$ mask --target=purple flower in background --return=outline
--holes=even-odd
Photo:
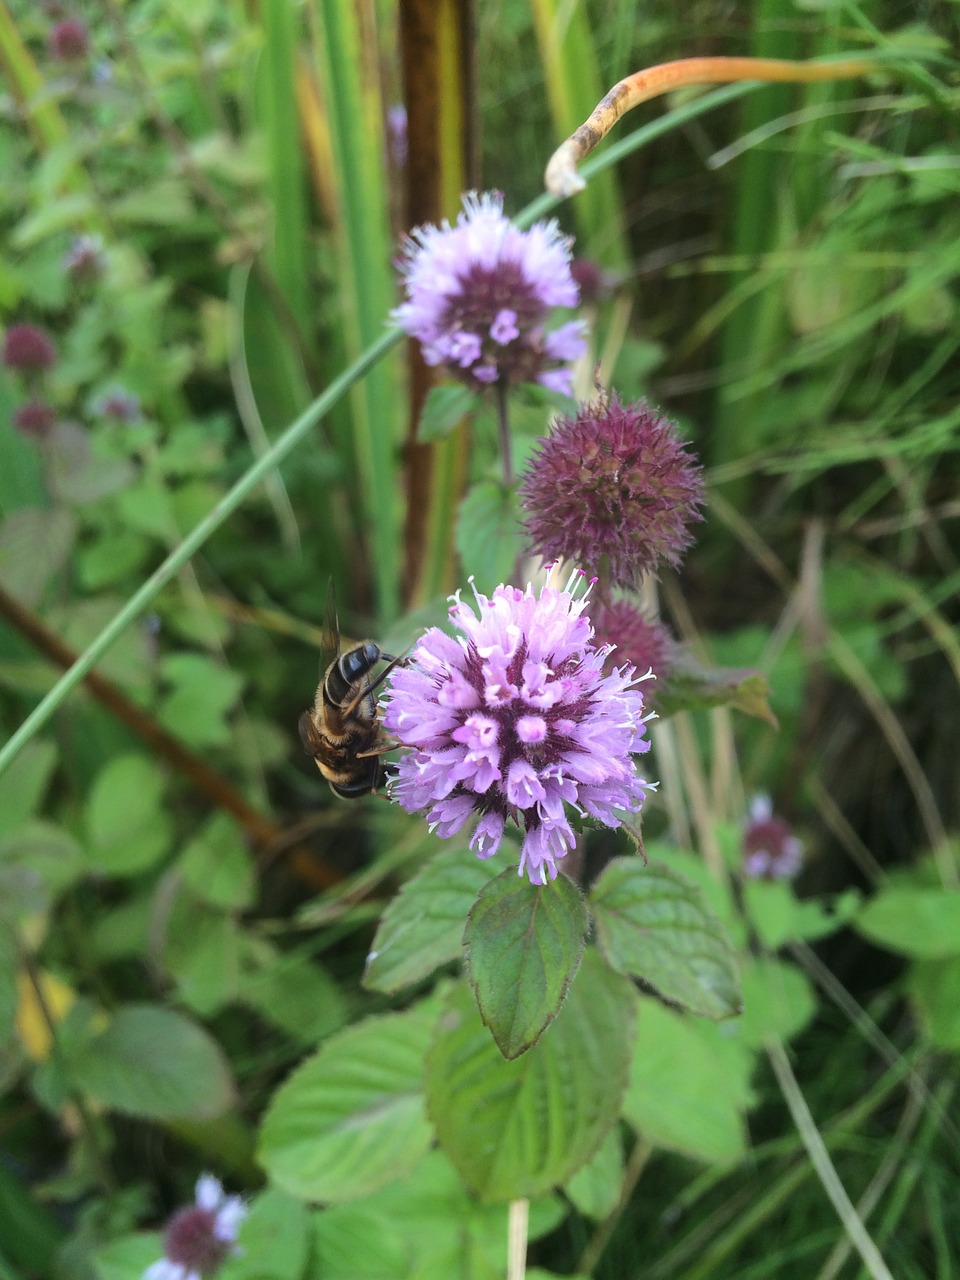
[[[531,550],[547,560],[570,559],[597,570],[605,557],[613,583],[634,584],[646,573],[655,570],[661,558],[675,568],[692,539],[687,526],[701,518],[698,509],[703,500],[702,471],[676,434],[676,426],[641,402],[624,405],[615,394],[582,406],[576,418],[561,418],[532,459],[519,490]]]
[[[105,264],[102,237],[98,234],[88,234],[84,233],[75,236],[64,258],[64,269],[75,281],[96,279],[102,274]]]
[[[179,1209],[172,1217],[165,1231],[165,1256],[152,1265],[143,1273],[142,1280],[205,1280],[214,1275],[228,1255],[240,1252],[235,1244],[239,1228],[248,1211],[239,1196],[226,1196],[220,1182],[212,1175],[204,1174],[197,1181],[195,1203]]]
[[[668,674],[676,655],[677,645],[669,630],[661,623],[647,617],[640,608],[627,599],[603,603],[591,610],[595,631],[595,645],[613,650],[607,660],[607,665],[628,663],[640,672],[651,671],[657,682]],[[655,702],[658,689],[655,683],[645,697],[646,704],[651,705]]]
[[[53,59],[63,62],[73,62],[85,58],[89,50],[89,35],[86,25],[78,18],[64,18],[52,27],[47,37],[48,51]]]
[[[391,105],[387,112],[387,135],[390,160],[395,169],[400,170],[406,165],[408,154],[408,119],[407,108],[403,103]]]
[[[112,387],[95,399],[91,405],[92,414],[117,422],[133,425],[142,421],[141,401],[139,397],[119,387]]]
[[[603,675],[607,650],[593,648],[585,596],[578,598],[568,589],[498,586],[489,599],[475,590],[476,609],[454,596],[450,616],[460,635],[454,639],[433,627],[422,636],[408,663],[393,672],[384,723],[410,750],[400,761],[390,794],[409,812],[426,811],[430,827],[445,839],[457,833],[474,814],[480,817],[470,844],[480,859],[491,857],[498,851],[508,818],[524,831],[519,869],[536,885],[556,877],[558,863],[576,843],[568,812],[592,816],[608,827],[620,826],[623,812],[639,812],[650,785],[637,774],[633,756],[648,751],[643,700],[633,669],[628,665]]]
[[[556,222],[539,222],[526,231],[518,230],[504,215],[500,193],[468,193],[456,225],[422,226],[407,238],[399,265],[407,297],[392,316],[410,335],[420,340],[427,365],[443,365],[452,375],[478,388],[496,382],[534,382],[569,395],[571,387],[570,363],[585,351],[582,321],[571,321],[549,332],[544,327],[551,307],[575,307],[580,293],[570,269],[570,240],[562,234]]]
[[[5,332],[2,349],[2,362],[8,368],[25,372],[36,372],[48,369],[56,363],[57,353],[53,342],[47,331],[39,326],[28,323],[10,325]]]
[[[41,438],[47,435],[56,421],[56,412],[52,406],[43,401],[33,400],[20,405],[14,412],[13,423],[17,430],[25,435],[37,438]]]
[[[795,877],[801,869],[804,844],[791,833],[786,823],[773,815],[770,797],[766,795],[756,795],[751,802],[749,819],[743,831],[742,844],[744,874],[750,879],[790,879]]]

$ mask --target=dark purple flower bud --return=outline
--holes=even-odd
[[[66,18],[54,24],[48,35],[48,50],[51,57],[60,62],[75,62],[85,58],[89,50],[89,35],[86,25],[78,18]]]
[[[783,820],[773,815],[770,796],[758,794],[751,802],[749,820],[743,830],[742,845],[744,875],[754,879],[793,879],[801,869],[804,844],[791,833],[789,828]]]
[[[519,489],[531,551],[549,561],[571,560],[595,572],[606,563],[612,583],[632,586],[664,560],[675,568],[692,539],[687,526],[701,518],[698,508],[704,502],[701,469],[677,435],[675,425],[642,402],[624,405],[615,394],[584,405],[575,419],[560,418],[531,461]]]
[[[226,1258],[237,1251],[235,1244],[239,1227],[248,1211],[239,1197],[225,1195],[221,1183],[211,1175],[205,1173],[197,1182],[195,1203],[182,1208],[175,1213],[165,1231],[165,1255],[143,1273],[142,1280],[193,1280],[196,1276],[204,1280],[215,1275]]]
[[[500,193],[468,193],[456,225],[422,226],[407,238],[399,264],[407,300],[394,310],[393,317],[406,332],[420,341],[427,365],[442,366],[453,376],[477,388],[496,382],[535,382],[570,395],[571,379],[570,363],[585,351],[582,321],[572,321],[549,331],[544,327],[553,307],[575,307],[580,293],[570,271],[570,243],[554,221],[537,223],[523,232],[504,217]]]
[[[594,607],[590,613],[595,630],[594,643],[598,646],[614,646],[607,660],[608,666],[628,663],[641,673],[650,671],[658,682],[667,675],[675,658],[677,645],[666,626],[645,616],[641,609],[628,600],[617,600]],[[649,705],[655,704],[658,688],[654,682],[644,693],[645,702]]]
[[[98,278],[103,272],[105,265],[102,236],[96,234],[80,234],[75,236],[64,258],[64,269],[75,281],[86,281]]]
[[[616,278],[610,273],[605,271],[592,260],[584,258],[574,258],[571,264],[571,273],[579,288],[582,302],[588,305],[608,297],[612,291]]]
[[[33,324],[25,323],[10,326],[5,332],[2,350],[2,362],[8,368],[25,372],[34,372],[48,369],[56,363],[57,353],[52,340],[46,330]]]
[[[13,419],[14,426],[25,435],[37,438],[44,438],[52,428],[56,420],[56,413],[52,406],[44,402],[35,400],[24,403],[16,409]]]

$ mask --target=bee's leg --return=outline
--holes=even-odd
[[[381,657],[387,664],[374,680],[368,683],[363,683],[355,697],[349,704],[341,709],[343,716],[348,717],[353,713],[366,696],[373,694],[395,667],[404,663],[408,655],[393,656],[382,653]]]
[[[380,744],[374,749],[368,751],[355,753],[357,759],[379,756],[396,749],[404,744],[398,740],[394,741],[389,741],[381,740]]]

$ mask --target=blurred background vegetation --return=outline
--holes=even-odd
[[[678,716],[657,727],[651,773],[663,782],[646,827],[655,847],[696,850],[715,869],[733,861],[748,796],[766,790],[807,846],[801,898],[837,898],[837,914],[804,915],[788,890],[732,902],[767,949],[789,952],[790,1014],[776,1026],[838,1170],[898,1278],[952,1276],[960,1266],[957,1055],[960,1051],[958,526],[960,191],[956,5],[760,0],[748,5],[490,0],[423,4],[377,0],[0,0],[0,326],[40,325],[57,349],[49,370],[0,369],[0,711],[5,737],[165,557],[338,373],[381,335],[395,296],[392,262],[403,230],[456,211],[462,189],[499,187],[512,213],[539,194],[546,158],[616,79],[640,67],[688,55],[826,56],[843,50],[903,52],[898,67],[854,83],[762,88],[683,124],[594,177],[584,194],[557,211],[582,260],[595,363],[625,397],[647,396],[680,422],[708,468],[708,516],[682,573],[659,584],[664,619],[704,661],[763,671],[779,728],[723,710]],[[515,555],[511,535],[484,536],[496,513],[461,498],[490,473],[494,432],[482,416],[436,444],[414,440],[429,377],[401,345],[374,366],[157,595],[97,666],[101,681],[72,696],[0,779],[0,1277],[138,1275],[110,1245],[178,1204],[198,1169],[213,1166],[248,1191],[259,1185],[252,1138],[268,1093],[308,1046],[386,1002],[357,985],[382,902],[435,845],[383,800],[335,804],[296,740],[296,718],[312,697],[327,581],[336,582],[344,632],[402,646],[471,572],[486,586]],[[718,1098],[720,1140],[703,1139],[705,1119],[639,1120],[650,1158],[607,1199],[576,1191],[531,1256],[564,1275],[581,1260],[597,1278],[860,1275],[786,1109],[777,1076],[761,1055],[751,1080],[714,1082],[709,1046],[691,1050],[691,1099]],[[158,1109],[102,1079],[89,1047],[103,1011],[131,1003],[189,1014],[170,1028],[170,1059],[204,1065],[172,1072],[172,1104]],[[531,398],[513,424],[528,445],[546,429],[547,407]],[[353,1275],[326,1258],[276,1275]],[[667,99],[622,122],[621,134],[682,104]],[[649,1057],[648,1097],[672,1089]],[[859,898],[877,892],[889,910],[871,915]]]

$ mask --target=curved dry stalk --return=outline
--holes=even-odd
[[[569,197],[586,186],[576,167],[596,146],[625,113],[641,103],[682,87],[743,81],[793,82],[817,82],[858,77],[876,69],[876,63],[863,58],[834,59],[828,62],[811,62],[745,57],[698,57],[667,62],[635,73],[617,83],[603,98],[590,116],[552,155],[544,173],[547,192],[558,198]]]

